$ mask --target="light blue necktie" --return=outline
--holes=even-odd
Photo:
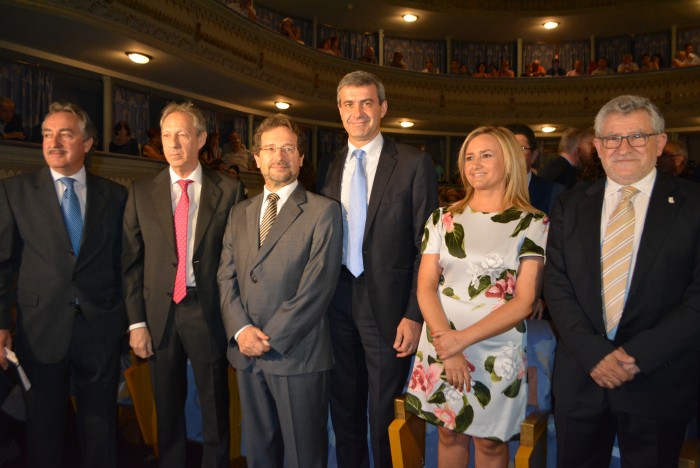
[[[355,169],[352,176],[350,188],[349,204],[347,213],[348,219],[348,240],[346,265],[348,269],[355,277],[359,277],[364,271],[362,253],[362,246],[367,213],[367,180],[365,166],[365,151],[361,149],[356,149],[352,154],[356,159]]]
[[[68,177],[64,177],[59,180],[63,183],[66,188],[62,199],[61,206],[65,223],[70,239],[73,250],[74,256],[78,257],[79,253],[83,228],[83,220],[81,214],[81,210],[79,201],[74,189],[75,179]]]

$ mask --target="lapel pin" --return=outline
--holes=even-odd
[[[668,197],[668,203],[670,204],[674,204],[675,202],[674,197]]]

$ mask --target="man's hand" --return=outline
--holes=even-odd
[[[535,300],[535,301],[532,308],[532,314],[527,318],[532,319],[541,320],[544,312],[545,306],[544,301],[540,298],[539,298]]]
[[[392,347],[397,351],[397,357],[400,358],[406,357],[412,355],[417,349],[421,333],[422,325],[414,321],[407,318],[402,318],[397,328],[396,338]]]
[[[268,336],[257,327],[253,326],[247,326],[239,335],[237,341],[239,350],[245,355],[249,357],[258,357],[269,351],[271,347],[269,343],[270,337]]]
[[[591,372],[590,375],[596,383],[603,388],[612,389],[616,388],[627,382],[632,380],[639,371],[639,369],[636,365],[636,360],[631,356],[624,352],[623,348],[618,348],[603,358],[595,367]]]
[[[3,329],[0,332],[0,365],[3,369],[7,369],[9,364],[7,358],[5,351],[5,347],[11,350],[12,348],[12,337],[10,331],[11,330]]]
[[[153,355],[153,349],[151,336],[147,327],[142,327],[133,329],[129,332],[130,336],[129,341],[130,346],[138,357],[145,359]]]

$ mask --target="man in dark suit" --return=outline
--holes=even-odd
[[[61,467],[69,390],[72,382],[77,405],[77,427],[81,445],[81,460],[84,467],[116,467],[116,408],[120,344],[126,329],[126,317],[122,296],[122,282],[120,265],[121,227],[126,196],[126,188],[85,171],[85,156],[93,146],[95,130],[87,114],[75,104],[53,103],[42,125],[43,153],[48,167],[4,180],[0,186],[0,366],[7,368],[5,347],[12,349],[11,325],[11,304],[16,297],[17,319],[14,349],[31,383],[30,391],[25,392],[28,465],[34,467]],[[13,288],[15,273],[18,280]]]
[[[337,97],[340,116],[349,137],[348,145],[331,157],[326,174],[319,177],[323,182],[319,192],[341,203],[343,218],[343,265],[337,290],[330,307],[331,332],[335,364],[332,374],[331,413],[336,438],[338,462],[341,467],[363,467],[369,464],[366,429],[367,425],[366,411],[369,391],[369,418],[374,465],[378,467],[392,466],[387,429],[393,418],[393,400],[403,389],[410,365],[410,358],[417,348],[422,320],[416,297],[416,283],[424,225],[431,212],[437,207],[437,188],[434,166],[429,156],[412,147],[384,139],[380,131],[380,123],[388,108],[383,84],[375,75],[357,70],[345,76],[338,85]]]
[[[230,345],[228,354],[230,362],[237,370],[243,417],[247,465],[251,467],[281,467],[285,461],[288,467],[325,467],[328,459],[327,428],[330,375],[333,359],[327,309],[337,285],[342,251],[342,226],[339,206],[333,201],[306,191],[297,180],[305,152],[303,133],[287,116],[277,115],[264,119],[255,133],[255,160],[265,180],[264,193],[236,206],[229,217],[218,275],[223,319]]]
[[[580,164],[578,156],[580,130],[574,128],[570,128],[563,133],[558,149],[559,155],[548,162],[539,172],[540,176],[565,186],[567,189],[571,189],[576,183],[578,173],[577,168]]]
[[[197,154],[206,141],[205,121],[200,111],[190,103],[178,104],[172,103],[163,110],[161,121],[162,142],[169,168],[152,178],[135,182],[131,187],[124,218],[124,248],[122,257],[131,347],[140,358],[150,358],[157,415],[159,453],[161,466],[184,466],[186,441],[184,410],[187,391],[186,360],[191,362],[201,406],[203,430],[203,467],[229,466],[229,432],[226,348],[227,342],[221,318],[216,278],[224,229],[230,208],[244,197],[242,187],[238,181],[201,167]]]
[[[566,189],[563,185],[538,176],[532,172],[532,166],[538,158],[539,152],[535,135],[533,131],[529,126],[522,124],[512,124],[507,127],[515,136],[523,150],[528,173],[528,188],[531,205],[543,212],[549,215],[552,206],[554,202]]]
[[[558,466],[595,467],[608,466],[615,434],[619,441],[622,466],[649,467],[676,467],[688,419],[693,415],[698,385],[697,365],[700,351],[700,189],[695,184],[659,173],[654,167],[667,139],[662,115],[649,99],[636,96],[620,96],[605,104],[595,119],[596,148],[608,178],[567,192],[558,200],[552,212],[545,278],[545,296],[561,340],[557,350],[553,375]]]

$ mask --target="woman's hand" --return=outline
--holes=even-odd
[[[467,347],[462,341],[460,332],[455,330],[443,330],[441,331],[432,332],[433,344],[434,346],[439,358],[444,360],[462,352]]]
[[[467,393],[471,388],[471,379],[466,359],[463,354],[459,353],[443,361],[447,382],[454,387],[457,391],[461,392],[466,389]]]

